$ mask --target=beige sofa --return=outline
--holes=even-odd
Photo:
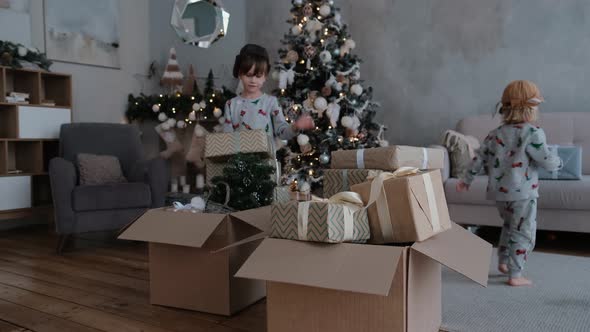
[[[581,146],[583,150],[582,155],[583,163],[582,167],[583,179],[579,181],[560,180],[562,181],[545,180],[541,181],[539,190],[540,196],[538,203],[538,229],[580,232],[590,232],[590,113],[542,113],[538,123],[545,131],[549,144],[573,145]],[[485,190],[487,183],[487,176],[478,176],[473,183],[469,192],[465,193],[458,193],[455,189],[458,179],[450,178],[445,181],[445,190],[451,216],[455,222],[466,225],[478,225],[501,226],[502,222],[495,207],[495,202],[486,200],[485,195]],[[464,134],[476,136],[481,142],[488,132],[500,124],[500,116],[493,118],[489,114],[465,118],[459,122],[456,130]],[[449,170],[444,170],[447,175]]]

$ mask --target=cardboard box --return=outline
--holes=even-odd
[[[217,161],[225,161],[231,156],[238,153],[262,153],[274,158],[272,151],[272,146],[271,137],[262,130],[246,130],[244,131],[237,131],[230,133],[214,133],[206,135],[205,154],[206,159]]]
[[[340,192],[346,191],[350,191],[350,187],[353,185],[362,183],[367,181],[367,177],[379,174],[383,171],[378,170],[356,169],[324,169],[323,190],[323,196],[328,198]]]
[[[423,242],[407,247],[379,246],[354,244],[329,245],[287,240],[265,239],[235,276],[267,281],[267,332],[356,332],[360,331],[381,332],[438,332],[442,320],[441,285],[441,263],[483,286],[487,285],[488,273],[492,250],[492,246],[459,226],[454,224],[452,229]]]
[[[444,169],[444,151],[439,149],[394,145],[394,146],[375,148],[360,150],[341,150],[332,152],[331,165],[331,169],[374,169],[392,171],[402,167],[414,167],[422,169]]]
[[[170,208],[165,208],[150,210],[124,229],[118,239],[149,241],[150,299],[150,303],[160,305],[223,315],[230,315],[252,304],[265,297],[265,282],[235,278],[233,276],[242,264],[259,244],[270,228],[270,206],[228,214],[215,214],[193,213],[186,211],[173,212]],[[245,244],[237,246],[240,242]]]
[[[383,181],[383,190],[377,202],[368,208],[368,213],[372,239],[368,242],[375,244],[396,243],[405,243],[425,240],[452,227],[443,186],[442,176],[439,170],[430,170],[422,173],[390,179]],[[369,204],[372,182],[367,182],[352,186],[351,190],[360,194],[365,204]],[[380,214],[379,209],[389,212]]]
[[[319,201],[299,202],[294,200],[283,203],[276,203],[272,205],[271,214],[271,231],[270,236],[275,238],[330,243],[339,243],[346,242],[365,243],[370,237],[368,218],[366,209],[361,208],[355,211],[350,210],[348,206],[342,204]],[[344,216],[350,212],[350,219],[349,230],[347,230],[347,224]],[[306,223],[302,222],[302,214],[303,204],[307,213],[303,213]]]

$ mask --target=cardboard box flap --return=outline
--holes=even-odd
[[[236,275],[238,277],[286,283],[330,289],[377,295],[387,296],[402,253],[403,248],[395,247],[346,244],[325,244],[275,239],[265,239],[249,258]]]
[[[483,286],[487,286],[489,270],[492,252],[492,245],[454,223],[453,222],[452,228],[429,239],[422,242],[417,242],[411,248],[431,258],[478,283]]]
[[[230,214],[234,217],[250,225],[259,229],[264,232],[270,232],[271,226],[271,207],[269,206],[237,212]]]
[[[237,247],[257,241],[265,238],[269,235],[266,233],[262,232],[246,238],[237,242],[231,244],[225,247],[211,251],[211,253],[215,254],[224,251]]]
[[[166,208],[149,210],[126,228],[118,237],[120,239],[151,242],[201,248],[207,240],[226,217],[226,215],[220,214],[212,214],[194,213],[183,211],[172,212]]]

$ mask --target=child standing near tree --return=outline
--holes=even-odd
[[[243,93],[227,102],[224,114],[225,119],[224,132],[229,132],[245,130],[263,130],[269,135],[278,137],[284,140],[289,140],[296,136],[299,130],[306,130],[314,128],[314,123],[310,115],[303,115],[291,125],[286,121],[277,99],[262,92],[263,87],[271,68],[268,53],[263,47],[253,44],[248,44],[242,48],[234,63],[233,73],[234,77],[239,78],[243,86]]]
[[[496,201],[500,215],[504,221],[498,248],[499,263],[498,270],[509,275],[508,285],[520,286],[533,284],[530,280],[524,278],[522,274],[528,256],[534,248],[536,235],[536,217],[539,182],[537,168],[542,167],[551,172],[562,168],[562,160],[548,148],[544,131],[539,127],[532,124],[538,117],[538,106],[543,100],[538,88],[533,82],[520,80],[511,82],[503,92],[500,111],[503,119],[503,124],[489,133],[473,161],[470,169],[457,185],[457,191],[462,192],[468,190],[475,176],[484,168],[489,177],[487,192],[488,199]]]

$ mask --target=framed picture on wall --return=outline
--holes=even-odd
[[[45,50],[49,59],[59,61],[115,68],[120,68],[119,48],[120,44],[119,0],[44,0],[45,42]]]

